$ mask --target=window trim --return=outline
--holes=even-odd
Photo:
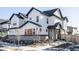
[[[39,28],[40,32],[42,31],[41,27],[40,30]]]
[[[48,32],[47,28],[46,31],[47,32]]]
[[[49,20],[48,22],[49,19],[47,17],[47,24],[49,24]]]
[[[39,22],[39,16],[36,16],[36,22]]]
[[[17,25],[17,23],[13,23],[13,26]]]
[[[30,20],[32,20],[31,16],[29,19]]]

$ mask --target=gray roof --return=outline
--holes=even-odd
[[[42,12],[48,16],[52,16],[54,13],[58,8],[54,9],[45,11]]]
[[[47,28],[50,29],[54,29],[59,25],[61,28],[62,30],[62,27],[60,23],[58,22],[53,25],[48,26]]]

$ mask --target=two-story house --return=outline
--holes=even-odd
[[[38,35],[41,36],[47,36],[48,35],[48,31],[47,27],[51,25],[55,25],[56,23],[60,23],[62,25],[62,29],[61,33],[65,32],[66,33],[67,28],[67,24],[68,20],[67,17],[63,17],[63,16],[60,9],[58,8],[50,10],[45,11],[41,11],[33,7],[32,7],[27,14],[20,13],[16,14],[14,14],[10,17],[9,22],[9,28],[8,35],[11,35],[9,36],[14,35],[19,35],[23,36],[21,35],[29,36],[27,35],[32,36]]]

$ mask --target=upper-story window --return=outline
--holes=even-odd
[[[47,19],[47,25],[49,22],[47,17]]]
[[[13,23],[13,26],[17,25],[17,23]]]
[[[31,16],[29,19],[32,20]]]
[[[36,16],[36,22],[39,22],[39,16]]]
[[[40,29],[40,33],[42,31],[41,27]]]
[[[48,32],[47,28],[46,31],[47,32]]]

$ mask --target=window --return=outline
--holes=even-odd
[[[42,31],[41,27],[40,29],[40,33]]]
[[[38,30],[38,28],[35,29]]]
[[[14,27],[17,23],[13,23]]]
[[[32,20],[31,16],[29,19]]]
[[[48,21],[48,17],[47,20],[47,25],[49,22]]]
[[[36,16],[36,22],[39,22],[39,16]]]
[[[46,33],[48,31],[46,28]]]
[[[33,35],[35,35],[35,29],[33,29]]]

